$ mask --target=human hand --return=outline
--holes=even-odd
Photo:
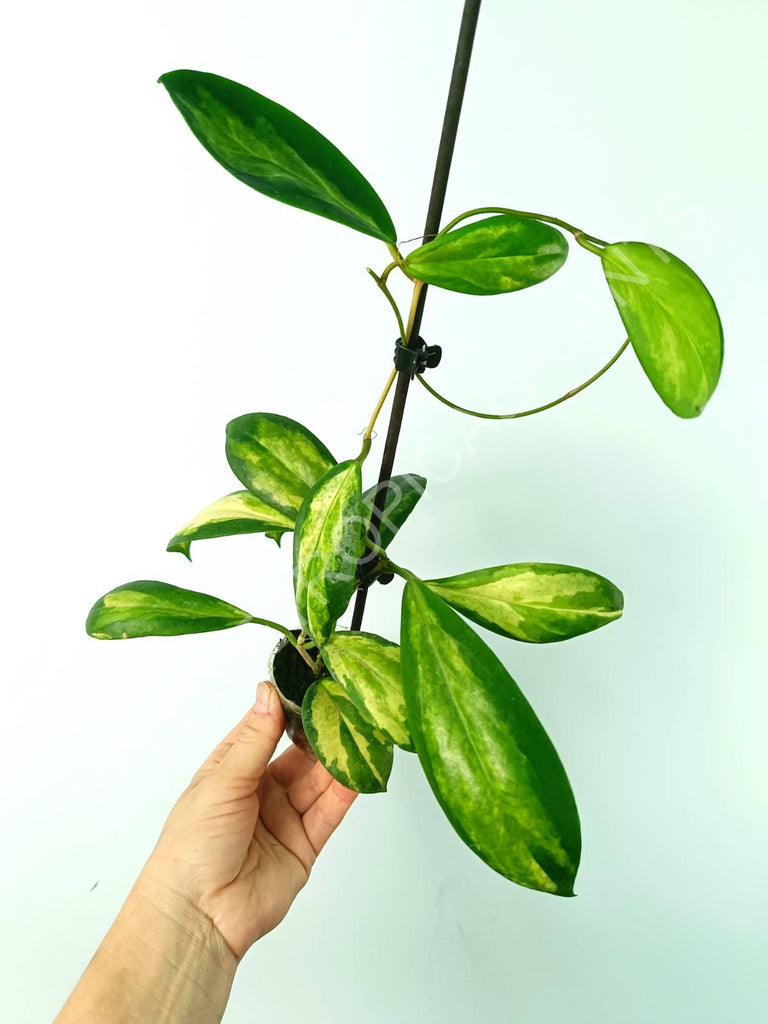
[[[269,764],[285,725],[280,699],[272,684],[260,683],[256,704],[205,761],[171,812],[157,844],[139,879],[139,887],[151,887],[154,898],[168,896],[177,904],[179,899],[208,918],[238,961],[258,938],[281,922],[299,891],[305,884],[317,856],[357,795],[333,779],[321,764],[295,745]]]

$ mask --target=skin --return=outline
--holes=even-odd
[[[251,945],[281,922],[304,884],[319,853],[357,795],[334,780],[318,762],[295,746],[270,762],[285,725],[278,694],[269,683],[260,683],[256,704],[204,762],[171,812],[155,848],[114,923],[54,1024],[136,1024],[150,1020],[163,1024],[208,1024],[221,1021],[237,966]]]

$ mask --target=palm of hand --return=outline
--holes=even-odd
[[[208,917],[237,959],[241,958],[253,942],[279,924],[307,879],[318,853],[356,796],[333,780],[320,763],[297,747],[291,747],[270,764],[266,763],[282,733],[283,719],[279,703],[267,714],[247,717],[219,746],[201,768],[172,811],[150,862],[157,874],[159,865],[173,863],[175,883],[183,889],[183,896]]]

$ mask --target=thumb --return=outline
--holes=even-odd
[[[285,720],[279,697],[275,689],[270,683],[262,682],[258,685],[256,702],[219,766],[217,774],[222,782],[242,783],[250,789],[255,790],[273,754],[284,729]]]

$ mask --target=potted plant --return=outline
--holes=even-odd
[[[585,568],[547,563],[502,563],[436,579],[421,579],[418,566],[403,567],[390,556],[390,546],[418,503],[427,481],[414,473],[391,475],[391,464],[371,486],[364,487],[374,428],[394,384],[418,379],[432,395],[463,414],[503,419],[531,415],[567,399],[597,380],[630,345],[659,397],[678,417],[697,417],[716,387],[722,363],[722,329],[714,302],[695,272],[670,252],[642,242],[606,242],[557,217],[488,205],[459,214],[404,253],[390,215],[371,185],[335,146],[299,117],[243,85],[215,75],[181,69],[159,79],[196,137],[221,165],[254,190],[363,233],[385,246],[380,270],[369,271],[398,327],[395,363],[373,408],[359,450],[350,447],[339,461],[309,427],[270,411],[240,415],[226,426],[226,457],[241,488],[213,502],[173,536],[167,550],[189,556],[192,543],[222,536],[260,533],[277,542],[292,533],[293,576],[299,627],[254,615],[219,598],[151,580],[126,584],[99,598],[88,616],[86,630],[99,639],[178,635],[259,623],[282,634],[271,660],[271,673],[283,699],[291,737],[309,747],[335,778],[361,793],[385,791],[396,746],[418,757],[435,795],[458,835],[492,868],[521,885],[559,895],[572,895],[580,854],[580,828],[576,805],[564,768],[542,725],[506,668],[470,623],[523,643],[560,642],[611,623],[622,615],[623,596],[611,581]],[[466,409],[439,393],[424,375],[440,361],[440,348],[423,343],[418,330],[426,285],[479,296],[513,292],[543,283],[565,265],[569,233],[589,257],[600,259],[626,338],[610,362],[580,386],[540,408],[501,415]],[[364,595],[376,581],[387,583],[396,575],[403,580],[400,643],[360,630]],[[401,311],[389,287],[390,276],[403,273],[414,289],[409,313]],[[356,593],[356,610],[350,630],[338,626]]]

